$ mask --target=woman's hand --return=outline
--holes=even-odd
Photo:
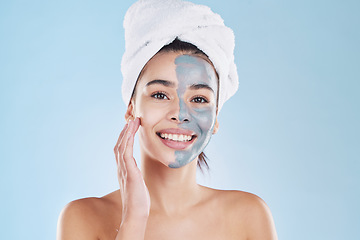
[[[136,118],[134,121],[130,121],[125,126],[120,135],[114,150],[117,164],[118,174],[122,204],[122,216],[121,225],[131,222],[137,222],[145,220],[145,223],[149,215],[150,207],[150,198],[148,190],[146,186],[140,170],[137,165],[133,155],[134,136],[140,125],[140,119]]]

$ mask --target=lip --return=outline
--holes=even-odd
[[[164,129],[157,132],[157,133],[161,133],[176,134],[190,135],[191,136],[196,135],[195,132],[191,131],[191,130],[176,128],[167,128],[169,129]]]
[[[174,128],[167,128],[169,129],[164,129],[157,132],[156,133],[156,134],[162,142],[165,145],[170,148],[178,150],[182,150],[187,148],[191,145],[193,144],[197,137],[195,133],[193,131],[184,129]],[[175,141],[168,139],[164,139],[160,137],[161,132],[162,133],[172,134],[187,135],[193,136],[191,140],[186,142],[176,141]]]

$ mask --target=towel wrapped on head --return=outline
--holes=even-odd
[[[192,44],[205,53],[213,64],[219,76],[219,88],[218,111],[222,108],[223,104],[238,90],[238,77],[235,63],[234,62],[234,35],[232,30],[224,25],[223,19],[217,14],[211,11],[210,7],[180,0],[140,0],[132,5],[128,10],[125,16],[124,22],[125,36],[125,52],[122,59],[121,66],[121,70],[123,75],[122,94],[125,104],[129,104],[132,92],[136,84],[137,79],[141,71],[148,61],[164,46],[170,43],[177,38],[182,41],[187,42]]]

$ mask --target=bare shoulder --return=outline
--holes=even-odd
[[[119,208],[117,201],[115,201],[115,192],[100,198],[91,197],[93,198],[85,198],[76,200],[69,203],[64,207],[59,217],[58,223],[57,236],[57,240],[74,239],[99,239],[101,234],[109,227],[103,224],[105,222],[110,225],[113,223],[115,227],[117,223],[117,214],[114,214]],[[114,221],[104,221],[104,219],[110,219]]]
[[[238,234],[246,232],[247,239],[266,239],[273,240],[277,239],[275,227],[271,211],[263,199],[256,195],[248,192],[233,190],[222,190],[212,189],[215,196],[218,202],[217,205],[221,206],[221,210],[226,217],[232,229],[239,232]]]
[[[234,207],[239,210],[249,210],[249,206],[252,210],[252,208],[262,208],[266,206],[266,204],[261,198],[254,194],[248,192],[236,190],[222,190],[205,187],[201,187],[206,191],[208,191],[210,196],[219,200],[223,206],[228,207],[234,210]]]
[[[252,215],[256,212],[266,212],[270,211],[265,201],[258,196],[254,194],[248,192],[233,190],[219,190],[222,191],[224,201],[227,203],[226,206],[231,207],[232,210],[236,209],[236,210],[240,211],[245,214],[246,213]]]
[[[227,197],[228,205],[228,211],[233,213],[229,216],[233,219],[234,227],[238,224],[242,224],[246,233],[248,239],[252,239],[273,240],[277,239],[277,236],[273,219],[271,212],[265,201],[256,195],[247,192],[239,191],[229,191]]]

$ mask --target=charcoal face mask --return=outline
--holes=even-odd
[[[179,168],[191,162],[202,152],[209,142],[212,135],[216,119],[216,100],[213,103],[206,106],[201,106],[201,103],[195,104],[187,104],[184,100],[184,94],[191,86],[194,88],[210,87],[214,93],[214,99],[216,99],[218,88],[217,85],[217,78],[214,70],[210,63],[199,57],[187,55],[180,55],[175,59],[176,71],[178,82],[177,94],[179,99],[179,103],[180,107],[179,116],[180,123],[179,128],[191,130],[196,133],[197,137],[192,146],[188,149],[175,151],[175,162],[169,164],[169,167],[174,168]]]

